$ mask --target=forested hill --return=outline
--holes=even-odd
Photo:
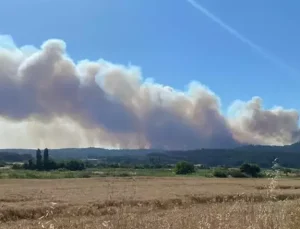
[[[278,158],[281,165],[289,167],[300,167],[300,143],[295,143],[295,144],[283,146],[271,146],[249,145],[231,149],[205,149],[182,151],[171,151],[148,149],[140,149],[132,150],[128,149],[116,150],[112,150],[100,148],[78,148],[56,149],[50,149],[51,156],[56,159],[86,159],[90,158],[97,159],[101,159],[109,162],[118,163],[147,163],[155,157],[161,163],[174,163],[180,160],[186,160],[195,163],[203,164],[211,166],[223,165],[230,166],[237,166],[244,162],[251,162],[256,163],[263,167],[271,167],[273,159]],[[1,155],[7,157],[7,153],[14,153],[19,162],[29,155],[35,156],[36,149],[0,149],[0,161],[1,159]]]
[[[300,142],[298,142],[290,145],[278,146],[260,145],[249,145],[236,148],[236,150],[249,151],[253,151],[268,152],[272,151],[281,152],[299,152],[300,154]]]
[[[23,153],[21,154],[17,152],[10,152],[4,151],[0,151],[0,161],[9,162],[18,162],[27,161],[32,158],[32,155],[30,154]]]
[[[162,152],[161,150],[145,149],[112,149],[96,148],[91,147],[87,148],[72,148],[52,149],[48,149],[51,151],[51,155],[53,158],[60,159],[78,159],[91,158],[105,157],[132,156],[144,156],[150,153],[157,152]],[[0,149],[0,154],[3,152],[7,153],[8,152],[22,154],[30,154],[34,157],[36,153],[36,149]]]
[[[252,150],[246,149],[247,150],[236,149],[232,150],[224,149],[207,149],[188,151],[184,152],[178,151],[170,151],[165,153],[171,158],[180,158],[180,160],[185,160],[190,161],[197,164],[203,164],[211,166],[217,166],[221,165],[228,166],[238,166],[245,162],[254,163],[258,164],[262,167],[271,167],[274,160],[278,158],[279,162],[282,166],[289,167],[300,167],[300,152],[290,151],[286,151],[268,150],[264,149],[259,151],[259,148],[253,148]]]

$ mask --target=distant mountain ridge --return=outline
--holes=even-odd
[[[288,145],[279,146],[269,145],[248,145],[235,148],[238,150],[240,149],[245,150],[249,150],[258,149],[262,151],[267,151],[271,150],[275,151],[290,152],[299,152],[300,154],[300,142],[298,142]]]
[[[116,163],[147,163],[151,160],[148,158],[159,158],[160,163],[175,163],[180,160],[186,160],[194,163],[212,166],[224,165],[229,166],[237,166],[244,162],[251,162],[256,163],[264,167],[268,167],[272,166],[272,161],[278,157],[281,165],[289,167],[300,167],[300,142],[289,145],[281,146],[259,145],[246,145],[235,148],[221,149],[212,149],[180,150],[139,149],[113,149],[95,148],[91,147],[87,148],[74,148],[50,149],[50,154],[52,158],[59,159],[102,159],[100,160]],[[36,149],[0,149],[0,158],[2,153],[16,153],[22,155],[31,155],[35,157]]]
[[[72,158],[79,159],[96,157],[111,156],[122,156],[126,155],[133,156],[141,156],[149,154],[147,153],[158,152],[162,152],[161,150],[149,149],[111,149],[99,148],[89,147],[87,148],[69,148],[53,149],[49,149],[51,153],[51,156],[55,158],[68,159],[74,159]],[[3,152],[7,152],[23,154],[30,154],[34,156],[36,152],[36,149],[0,149],[0,153]]]

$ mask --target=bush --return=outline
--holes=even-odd
[[[85,166],[83,162],[82,161],[70,160],[72,161],[68,161],[65,165],[65,168],[72,171],[84,170],[85,168]]]
[[[228,171],[226,169],[220,168],[216,168],[213,173],[214,178],[215,177],[222,178],[227,178],[228,174]]]
[[[68,171],[63,173],[63,178],[76,178],[75,173],[71,171]]]
[[[288,176],[288,174],[292,173],[292,169],[288,168],[283,168],[282,170],[285,175]]]
[[[21,164],[15,163],[12,165],[12,169],[17,170],[23,169],[23,165]]]
[[[240,167],[240,171],[244,173],[253,177],[258,177],[258,173],[259,174],[261,170],[259,166],[255,164],[251,164],[245,163]]]
[[[228,175],[235,178],[244,178],[246,177],[244,173],[243,173],[238,169],[229,169],[228,171]]]
[[[198,169],[210,169],[210,167],[202,164],[198,165],[196,165],[194,166]]]
[[[204,176],[207,178],[213,178],[214,177],[213,173],[206,173]]]
[[[59,168],[55,171],[62,172],[64,172],[69,171],[67,169],[63,168]]]
[[[5,167],[6,166],[6,162],[2,161],[0,161],[0,167]]]
[[[78,177],[81,178],[91,178],[92,176],[93,175],[89,172],[83,172],[79,174]]]
[[[139,165],[134,165],[133,168],[136,169],[145,169],[145,166],[143,165],[141,165],[137,164]]]
[[[185,161],[180,161],[182,162],[178,162],[175,167],[175,174],[182,174],[180,175],[190,174],[195,172],[195,168],[194,165]]]
[[[55,161],[51,160],[48,159],[47,162],[45,169],[46,170],[54,170],[58,169],[58,165]]]
[[[255,176],[258,178],[263,178],[268,176],[264,173],[266,172],[260,172]]]
[[[123,177],[129,177],[132,175],[127,172],[122,172],[118,174],[114,174],[114,176]]]

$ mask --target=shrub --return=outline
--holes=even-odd
[[[210,169],[210,167],[202,164],[198,165],[196,165],[194,166],[198,169]]]
[[[88,178],[92,177],[92,174],[89,172],[83,172],[79,174],[78,177],[81,178]]]
[[[122,172],[118,174],[113,175],[115,176],[124,177],[130,177],[131,175],[127,172]]]
[[[292,173],[292,170],[289,168],[283,168],[282,170],[285,175],[288,176],[289,173]]]
[[[64,178],[75,178],[76,177],[74,172],[70,171],[66,172],[64,172],[63,175]]]
[[[23,165],[21,164],[15,163],[12,165],[12,169],[17,170],[19,170],[23,168]]]
[[[51,160],[48,159],[46,163],[48,163],[44,166],[46,166],[45,169],[46,170],[54,170],[58,169],[58,165],[55,161]]]
[[[243,173],[238,169],[229,169],[228,171],[228,175],[235,178],[244,178],[246,177],[244,173]]]
[[[184,175],[186,174],[190,174],[195,172],[195,168],[194,165],[185,161],[180,161],[182,162],[178,162],[175,167],[175,173],[178,174]]]
[[[145,166],[143,165],[134,165],[133,168],[136,169],[145,169]]]
[[[225,178],[228,176],[228,171],[226,169],[220,168],[216,168],[213,173],[213,175],[214,177]]]
[[[67,169],[63,168],[59,168],[55,171],[62,172],[69,171]]]
[[[204,176],[208,178],[213,178],[214,177],[213,173],[206,173]]]
[[[262,178],[267,177],[266,173],[264,172],[260,172],[255,176],[258,178]]]
[[[253,177],[257,177],[261,170],[259,166],[255,164],[243,163],[245,164],[241,165],[240,170],[242,172]]]
[[[83,170],[85,169],[85,166],[83,162],[82,161],[70,160],[72,161],[68,161],[65,165],[65,168],[72,171]]]

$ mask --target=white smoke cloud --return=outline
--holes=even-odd
[[[243,102],[238,100],[233,103],[230,109],[236,111],[236,115],[229,121],[230,124],[236,139],[240,142],[256,144],[261,144],[280,145],[289,144],[299,140],[299,129],[298,125],[299,115],[297,111],[292,109],[286,110],[281,107],[275,107],[269,110],[264,110],[262,106],[262,99],[258,97],[253,97],[249,102]]]
[[[84,60],[75,63],[66,53],[66,43],[60,40],[47,40],[39,49],[32,46],[17,47],[9,36],[0,36],[0,147],[4,148],[13,147],[22,147],[26,148],[47,147],[53,148],[97,146],[119,148],[151,148],[184,149],[215,147],[229,147],[244,143],[269,144],[287,144],[299,140],[298,115],[297,111],[278,108],[263,110],[261,99],[256,97],[248,102],[236,101],[231,108],[235,115],[230,118],[223,117],[220,111],[220,98],[206,87],[196,82],[190,83],[186,92],[178,91],[168,86],[158,84],[148,79],[143,79],[141,69],[135,66],[125,66],[116,64],[103,60],[94,61]]]

